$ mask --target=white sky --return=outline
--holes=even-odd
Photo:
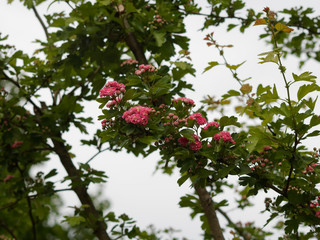
[[[153,175],[155,164],[159,159],[158,155],[154,154],[145,159],[139,158],[123,153],[106,152],[92,161],[92,167],[100,170],[104,170],[109,177],[109,182],[103,186],[103,197],[111,202],[111,209],[118,215],[126,213],[137,221],[137,225],[143,227],[153,223],[159,229],[170,227],[181,230],[181,235],[193,240],[197,240],[201,231],[199,219],[191,220],[189,216],[189,210],[179,208],[178,204],[180,197],[192,191],[187,182],[180,188],[176,182],[179,175],[168,176],[157,173]],[[209,61],[223,62],[215,49],[207,47],[203,39],[207,33],[214,31],[217,41],[221,44],[232,44],[236,47],[226,50],[226,56],[231,64],[238,64],[245,60],[247,61],[239,71],[240,78],[253,77],[249,82],[255,86],[259,83],[275,83],[279,89],[284,86],[275,64],[258,64],[258,54],[271,50],[271,46],[266,46],[258,37],[263,30],[262,26],[252,27],[243,34],[238,33],[237,28],[227,34],[223,28],[211,29],[203,33],[197,30],[202,26],[201,16],[193,16],[186,20],[188,34],[191,38],[190,46],[192,60],[197,72],[196,78],[189,77],[188,81],[192,82],[196,91],[188,94],[188,96],[199,102],[206,94],[220,96],[231,88],[238,89],[238,85],[227,70],[221,65],[204,74],[201,74]],[[10,35],[8,43],[14,45],[30,54],[39,46],[33,43],[34,39],[44,39],[45,37],[40,25],[32,12],[25,9],[20,2],[16,1],[12,5],[7,5],[5,0],[0,0],[0,32]],[[318,14],[320,10],[319,2],[315,0],[294,0],[286,1],[266,0],[262,1],[248,0],[246,5],[260,11],[266,6],[275,11],[285,8],[302,5],[315,8]],[[258,207],[244,214],[236,210],[230,211],[230,217],[235,221],[257,221],[261,227],[265,222],[266,216],[260,217],[260,211],[264,209],[263,196],[257,198]],[[77,155],[75,162],[86,162],[96,151],[79,146],[79,132],[72,131],[66,135],[68,143],[74,145],[72,152]],[[292,57],[284,61],[287,68],[288,76],[291,76],[291,72],[298,73],[302,71],[297,69],[298,62]],[[101,113],[96,103],[87,104],[85,113],[96,119]],[[304,71],[312,71],[316,77],[320,75],[319,63],[310,62],[305,66]],[[73,193],[66,193],[62,195],[66,202],[66,206],[78,205],[78,201]],[[59,166],[60,162],[55,156],[45,167],[39,166],[39,171],[48,172],[50,168]],[[98,120],[90,129],[92,133],[101,126]],[[45,6],[40,6],[39,11],[42,15],[47,13]],[[66,4],[57,4],[51,7],[52,11],[55,7],[67,8]],[[61,166],[57,169],[62,172],[60,179],[66,174]],[[63,212],[72,214],[72,210],[64,207]],[[234,198],[230,192],[227,198],[232,201]],[[312,141],[309,146],[313,147],[316,141]],[[212,118],[219,115],[211,114]],[[222,225],[226,222],[221,218]]]

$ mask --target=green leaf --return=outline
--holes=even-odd
[[[67,222],[69,225],[73,227],[73,226],[77,226],[78,225],[82,222],[85,222],[85,218],[81,216],[65,216],[65,220],[63,220],[63,222]]]
[[[242,63],[236,65],[232,65],[226,64],[226,67],[232,70],[236,70],[247,61],[243,61]]]
[[[222,96],[223,101],[224,100],[230,97],[236,96],[240,96],[241,94],[241,93],[235,90],[229,90],[227,93]]]
[[[161,47],[166,41],[165,35],[167,34],[164,32],[153,32],[153,35],[156,41],[156,45],[157,47]]]
[[[189,179],[189,175],[186,173],[181,176],[183,177],[180,177],[177,181],[178,185],[180,186],[186,181]]]
[[[282,54],[277,51],[269,51],[271,52],[267,52],[259,54],[258,56],[266,56],[258,59],[262,60],[259,62],[260,64],[269,62],[273,62],[277,64],[278,64],[279,60],[279,56],[281,57]]]
[[[215,66],[219,65],[219,63],[215,61],[207,63],[210,65],[204,69],[206,70],[204,70],[203,73],[209,70]]]
[[[220,121],[219,122],[221,127],[223,127],[231,125],[240,127],[240,123],[236,120],[238,120],[237,117],[231,116],[232,117],[224,116],[220,119]]]
[[[44,179],[47,179],[58,174],[57,171],[57,169],[52,169],[49,173],[44,176]]]
[[[180,132],[181,135],[185,137],[189,140],[193,142],[194,142],[194,139],[192,135],[194,134],[194,131],[190,129],[182,129]]]
[[[149,145],[154,142],[158,140],[151,136],[146,136],[138,139],[140,140],[139,141],[148,145]]]
[[[291,33],[289,32],[293,31],[293,29],[281,23],[277,23],[275,26],[275,27],[278,31],[282,31],[287,33]]]
[[[311,76],[312,72],[305,72],[299,75],[299,76],[293,73],[292,74],[292,75],[294,79],[294,81],[306,81],[314,83],[316,83],[316,80],[315,80],[317,77],[313,75],[312,74]]]
[[[310,93],[314,91],[320,91],[320,87],[317,84],[313,83],[314,84],[304,85],[300,86],[300,87],[297,93],[297,97],[299,101],[305,96]]]

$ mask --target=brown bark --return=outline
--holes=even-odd
[[[137,61],[142,64],[148,64],[148,62],[146,58],[143,50],[141,46],[137,40],[133,32],[130,31],[130,25],[127,20],[126,16],[122,16],[123,18],[123,22],[125,29],[127,33],[125,34],[127,34],[125,39],[126,43],[130,49],[133,53]]]
[[[208,221],[209,226],[212,237],[216,240],[224,240],[224,237],[218,220],[211,196],[210,195],[205,188],[201,187],[195,186],[196,193],[198,194],[201,205],[204,211],[206,217]]]
[[[64,144],[52,137],[52,139],[54,146],[54,150],[59,157],[62,164],[66,170],[71,180],[72,184],[72,188],[78,197],[82,205],[86,205],[89,207],[84,208],[85,215],[87,220],[88,220],[90,225],[94,231],[95,236],[100,240],[111,240],[106,231],[107,227],[105,223],[102,219],[102,214],[96,209],[91,198],[88,193],[85,185],[81,185],[81,178],[79,173],[77,169],[74,165]]]

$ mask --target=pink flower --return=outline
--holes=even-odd
[[[129,59],[125,60],[124,62],[122,62],[121,66],[128,65],[136,64],[139,62],[137,60],[133,59]]]
[[[202,129],[206,130],[211,126],[213,126],[217,128],[219,127],[219,123],[215,121],[214,122],[210,122],[206,124],[206,126]]]
[[[11,175],[9,175],[7,176],[3,179],[3,182],[7,182],[8,181],[15,176]]]
[[[174,99],[171,101],[176,102],[181,101],[186,104],[191,105],[195,105],[194,101],[191,99],[183,97],[179,97],[181,98]]]
[[[110,81],[105,84],[105,85],[100,91],[99,97],[112,97],[120,94],[125,92],[125,85],[116,81]]]
[[[139,64],[139,70],[136,70],[135,73],[136,75],[140,75],[145,72],[147,71],[148,72],[152,72],[156,70],[154,66],[150,64],[144,65],[145,64],[141,64],[140,66]]]
[[[320,218],[320,210],[318,210],[315,214],[316,217],[319,218]]]
[[[106,105],[106,107],[111,108],[114,106],[118,105],[122,99],[120,98],[116,98],[115,100],[109,101]]]
[[[178,139],[178,143],[182,146],[184,147],[188,144],[189,140],[185,137],[181,137]]]
[[[195,142],[191,142],[189,146],[190,149],[194,151],[198,151],[202,146],[202,145],[201,141],[197,140]]]
[[[201,113],[195,113],[193,114],[186,119],[191,119],[196,120],[196,122],[200,125],[202,125],[206,123],[207,122],[205,118],[203,117],[202,117]]]
[[[199,141],[199,136],[198,136],[195,134],[192,135],[195,140],[195,142],[191,142],[189,146],[190,149],[194,151],[198,151],[202,146],[202,144],[200,140]],[[180,137],[178,140],[178,142],[181,146],[186,147],[189,142],[189,140],[185,137]]]
[[[218,133],[213,136],[214,140],[218,141],[222,138],[224,142],[227,142],[228,141],[234,144],[235,144],[235,142],[231,136],[229,132],[225,131],[222,131]]]
[[[20,147],[22,145],[23,141],[15,141],[11,146],[12,149]]]
[[[128,110],[124,112],[122,117],[127,123],[131,123],[145,126],[148,123],[149,113],[152,109],[148,107],[136,106],[134,107],[132,107]]]
[[[105,119],[101,121],[102,128],[105,128],[106,126],[106,121],[108,120]]]

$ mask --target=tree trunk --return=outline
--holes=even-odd
[[[213,203],[213,202],[210,195],[205,188],[195,186],[195,189],[199,197],[200,202],[203,209],[206,217],[208,221],[211,234],[214,240],[224,240],[224,238],[221,227],[220,226]]]

